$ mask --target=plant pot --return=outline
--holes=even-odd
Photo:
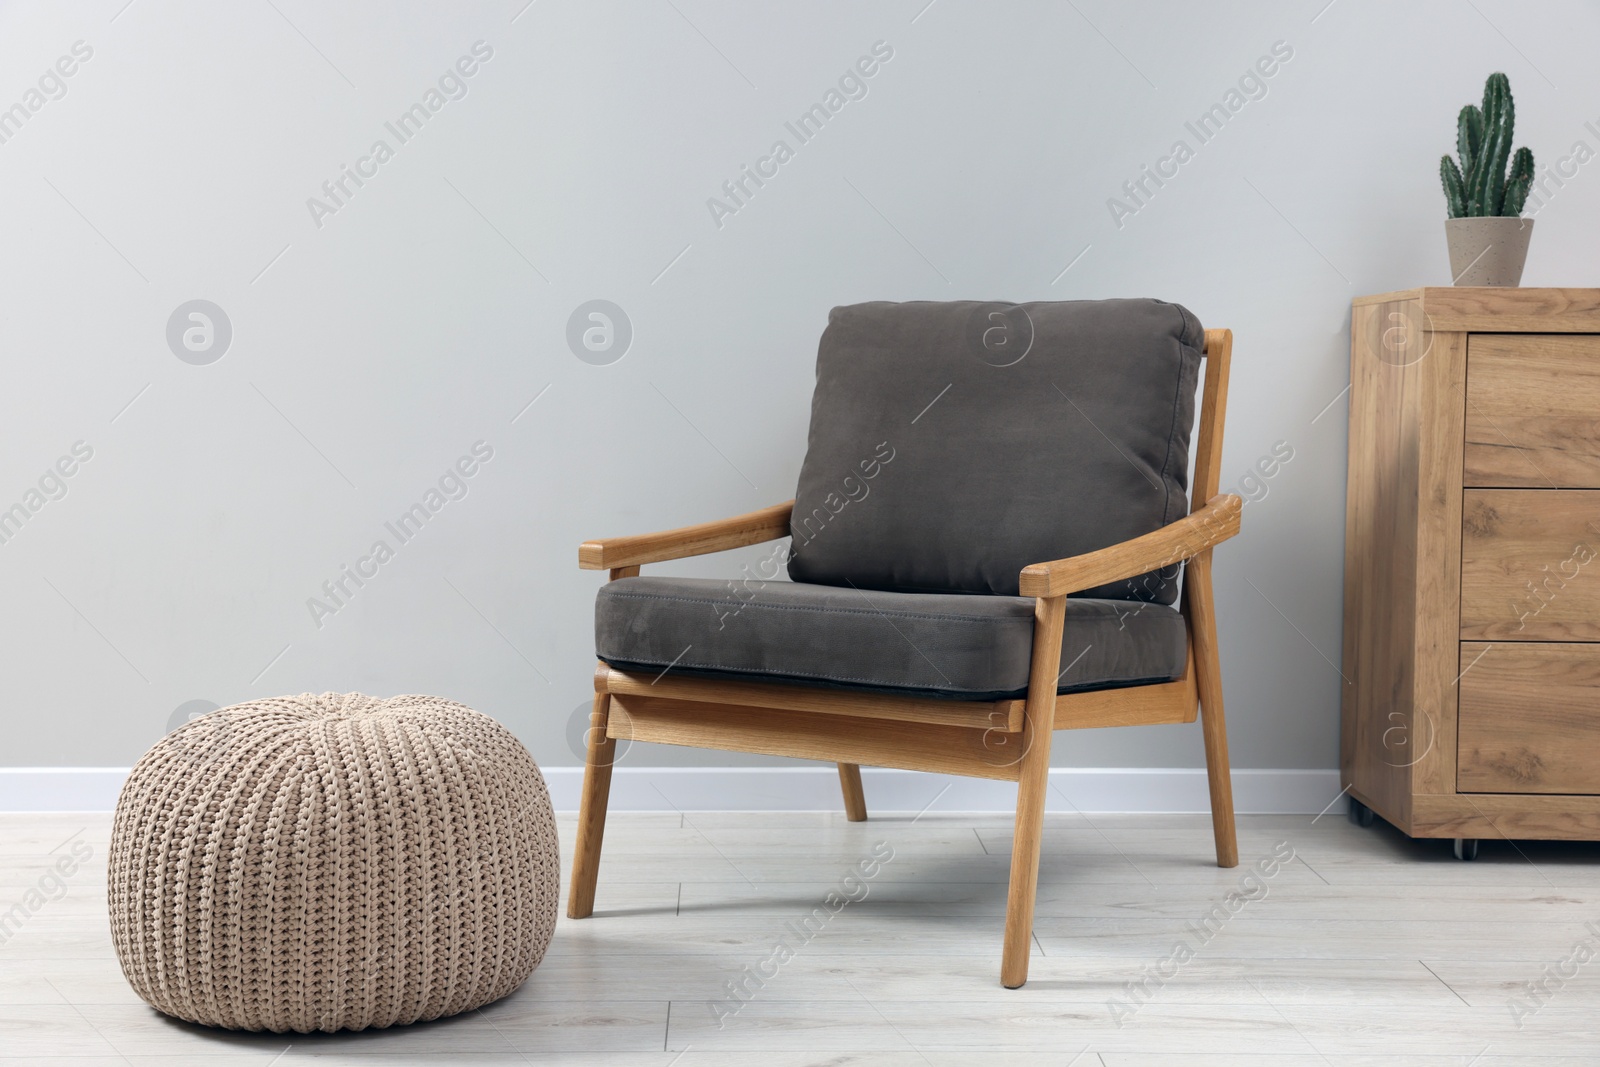
[[[1459,286],[1495,286],[1514,287],[1519,284],[1534,223],[1533,218],[1507,217],[1467,217],[1446,219],[1446,229],[1453,284]]]

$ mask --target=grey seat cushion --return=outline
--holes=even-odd
[[[789,582],[740,582],[668,577],[633,577],[607,583],[597,597],[595,633],[598,658],[617,668],[787,682],[976,700],[1022,697],[1027,689],[1033,630],[1033,599],[1020,597],[898,593]],[[1184,618],[1172,607],[1115,600],[1074,598],[1067,600],[1060,691],[1098,689],[1169,680],[1182,676],[1187,650]]]
[[[1151,531],[1186,514],[1187,468],[1203,330],[1194,315],[1177,305],[1149,299],[1016,303],[878,302],[834,308],[819,347],[808,447],[796,496],[789,575],[796,581],[896,591],[1016,594],[1022,567],[1104,547]],[[1084,596],[1173,603],[1177,593],[1176,569],[1087,591]]]

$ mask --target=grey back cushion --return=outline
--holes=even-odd
[[[834,308],[820,343],[808,445],[796,495],[789,576],[796,581],[895,591],[1017,595],[1023,566],[1091,551],[1147,533],[1185,514],[1189,445],[1204,331],[1195,316],[1181,306],[1152,299],[1010,303],[990,302],[874,302]],[[1083,596],[1172,603],[1176,597],[1176,568],[1083,592]]]

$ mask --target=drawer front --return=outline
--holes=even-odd
[[[1464,793],[1600,794],[1600,644],[1487,644],[1468,642],[1461,644],[1461,676],[1459,687],[1457,789]]]
[[[1460,625],[1461,638],[1500,641],[1600,641],[1600,490],[1544,490],[1466,489],[1463,501]]]
[[[1465,422],[1464,485],[1475,487],[1600,488],[1600,335],[1540,335],[1474,334],[1469,337]]]

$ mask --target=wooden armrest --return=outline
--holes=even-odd
[[[581,569],[612,569],[718,552],[769,541],[788,536],[793,504],[792,500],[766,508],[713,522],[653,533],[587,541],[579,547],[579,565]]]
[[[1196,555],[1239,533],[1242,501],[1238,495],[1222,494],[1211,497],[1204,506],[1185,517],[1148,534],[1092,552],[1058,560],[1030,565],[1021,571],[1019,595],[1034,597],[1057,597],[1152,572]]]

